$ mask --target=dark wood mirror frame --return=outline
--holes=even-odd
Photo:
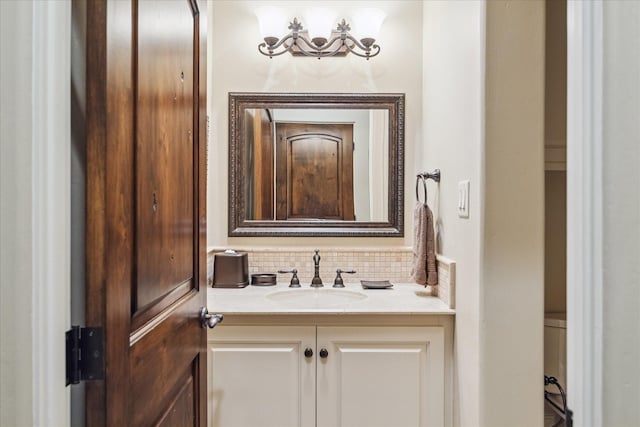
[[[229,93],[229,210],[228,236],[281,236],[286,237],[309,236],[393,237],[404,237],[404,116],[405,94],[334,94],[302,93]],[[244,110],[249,109],[276,109],[381,109],[389,111],[388,196],[388,218],[386,222],[294,220],[278,221],[250,220],[246,218],[245,198],[243,192],[247,176],[243,171],[243,162],[245,150]]]

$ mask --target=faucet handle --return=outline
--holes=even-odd
[[[293,275],[291,279],[289,287],[293,288],[297,288],[301,287],[298,276],[297,275],[298,270],[294,268],[295,269],[289,270],[278,270],[278,273],[293,273]]]
[[[333,287],[336,288],[345,288],[343,279],[341,275],[343,273],[350,274],[354,274],[357,272],[354,270],[347,270],[337,269],[336,272],[336,277],[334,281]]]

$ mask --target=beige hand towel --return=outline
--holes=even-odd
[[[434,286],[438,284],[438,279],[436,266],[434,233],[433,218],[430,208],[425,204],[417,202],[414,212],[414,233],[413,254],[412,279],[419,284]]]

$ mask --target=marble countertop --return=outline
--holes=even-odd
[[[413,283],[395,283],[392,289],[363,289],[360,283],[347,283],[344,289],[331,288],[331,284],[322,288],[310,288],[307,283],[301,288],[288,288],[288,282],[270,286],[250,286],[232,289],[222,288],[208,288],[207,299],[207,306],[210,312],[235,315],[330,314],[374,314],[405,315],[409,314],[422,315],[454,315],[455,311],[447,306],[440,298],[430,295],[429,289]]]

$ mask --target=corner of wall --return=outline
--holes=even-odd
[[[440,168],[442,175],[440,184],[429,183],[429,203],[433,210],[440,254],[456,260],[456,287],[454,296],[456,307],[454,362],[454,425],[478,425],[479,419],[479,314],[480,300],[479,285],[481,216],[482,158],[484,91],[484,2],[424,2],[423,21],[423,128],[424,142],[420,162],[425,170]],[[458,181],[470,180],[470,217],[465,219],[457,217]]]
[[[544,76],[545,8],[544,1],[514,2],[497,0],[487,3],[486,30],[485,130],[483,203],[480,288],[480,425],[543,425],[543,387],[544,237]]]

